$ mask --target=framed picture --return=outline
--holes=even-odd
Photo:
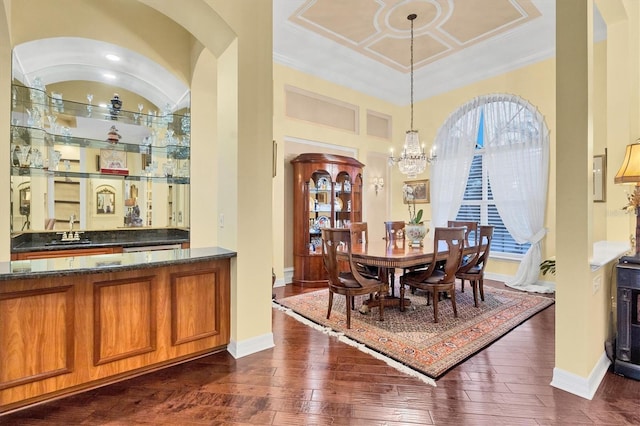
[[[115,188],[105,185],[98,188],[96,192],[96,214],[115,214]]]
[[[605,154],[599,155],[595,155],[593,158],[593,202],[606,202],[606,149]]]
[[[414,202],[418,204],[423,204],[430,203],[430,191],[429,182],[428,178],[423,180],[409,181],[405,181],[404,184],[413,188]],[[404,204],[409,204],[409,202],[403,194],[403,200]]]
[[[100,169],[101,173],[128,174],[127,163],[127,156],[125,151],[119,151],[111,149],[101,149],[99,158],[100,162]]]

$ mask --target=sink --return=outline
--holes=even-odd
[[[61,246],[76,245],[80,245],[91,244],[91,240],[87,238],[84,238],[79,240],[73,241],[69,241],[53,240],[47,243],[45,243],[45,246]]]

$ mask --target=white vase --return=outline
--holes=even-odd
[[[427,234],[428,230],[424,223],[422,222],[418,224],[406,223],[405,226],[405,237],[409,242],[410,246],[415,247],[419,247],[423,245],[423,240]]]

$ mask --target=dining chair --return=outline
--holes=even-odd
[[[351,238],[351,242],[365,245],[369,242],[368,235],[368,226],[367,222],[352,222],[349,227]],[[377,267],[357,263],[357,266],[360,273],[370,278],[378,278],[379,274],[379,271]]]
[[[462,227],[462,226],[466,227],[465,234],[465,243],[467,247],[477,244],[478,240],[478,222],[472,221],[467,221],[449,220],[447,226],[450,227]],[[473,245],[470,241],[470,237],[472,233],[474,238]]]
[[[478,306],[478,289],[482,301],[484,301],[484,295],[483,284],[484,272],[489,256],[491,243],[494,230],[494,226],[485,226],[483,225],[479,227],[478,249],[475,254],[467,262],[462,264],[456,273],[456,278],[461,279],[461,290],[464,291],[464,282],[468,279],[473,289],[474,301],[475,308]]]
[[[360,273],[353,259],[351,249],[351,233],[349,229],[343,228],[323,228],[322,233],[322,256],[324,265],[328,275],[329,291],[329,299],[327,315],[328,320],[331,314],[334,294],[346,295],[346,302],[347,330],[351,325],[351,310],[353,309],[354,297],[361,295],[369,295],[372,299],[375,295],[380,299],[379,308],[379,320],[384,321],[384,298],[387,287],[385,283],[377,279],[366,277]],[[340,271],[339,263],[337,254],[340,247],[348,252],[349,266],[349,271]]]
[[[385,238],[387,241],[404,240],[405,236],[404,237],[405,221],[384,221],[385,227]]]
[[[447,226],[450,227],[465,227],[465,247],[469,247],[477,245],[478,239],[478,222],[472,221],[467,221],[449,220]],[[471,255],[463,255],[461,264],[464,264],[471,259]],[[473,234],[473,243],[470,242],[471,234]],[[464,292],[464,285],[461,291]]]
[[[405,286],[426,291],[428,304],[430,299],[433,299],[434,313],[434,321],[438,323],[438,311],[439,293],[446,292],[450,297],[455,318],[457,315],[457,309],[455,295],[455,274],[460,266],[464,247],[465,227],[435,227],[433,257],[428,268],[424,270],[412,271],[404,274],[400,280],[400,310],[404,311]],[[446,251],[448,253],[442,269],[437,268],[436,258],[439,252]]]

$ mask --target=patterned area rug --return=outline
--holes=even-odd
[[[439,303],[439,323],[434,323],[433,307],[426,305],[426,298],[423,293],[410,294],[411,305],[403,313],[392,307],[385,309],[383,322],[379,321],[378,308],[372,308],[371,312],[363,314],[356,310],[352,311],[351,329],[346,329],[345,296],[335,295],[331,318],[327,321],[328,290],[324,289],[275,300],[275,306],[285,311],[293,311],[300,320],[308,319],[326,332],[347,337],[356,342],[355,346],[364,346],[370,354],[379,353],[402,366],[406,366],[433,379],[437,379],[453,367],[492,343],[529,318],[554,303],[554,299],[521,292],[496,289],[485,285],[485,302],[479,301],[479,308],[474,307],[472,291],[467,287],[465,292],[455,291],[459,318],[454,318],[450,300],[444,300]],[[361,306],[361,298],[356,298],[356,307]]]

